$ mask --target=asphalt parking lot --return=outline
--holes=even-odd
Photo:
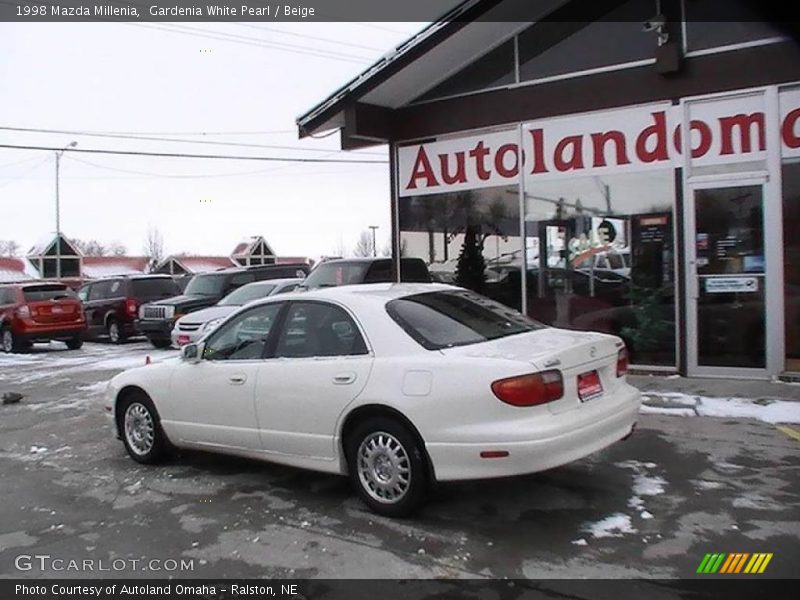
[[[132,462],[113,435],[102,405],[105,382],[122,369],[177,355],[137,341],[123,346],[89,343],[76,352],[57,344],[39,347],[29,354],[0,356],[0,392],[23,393],[22,402],[0,407],[0,577],[90,577],[94,574],[19,561],[19,555],[49,555],[54,558],[110,564],[116,559],[144,561],[95,575],[106,577],[221,577],[542,578],[693,577],[706,552],[768,552],[774,555],[763,577],[795,577],[800,529],[800,442],[770,424],[754,420],[712,417],[681,418],[660,414],[642,414],[635,436],[589,459],[536,475],[508,480],[449,484],[438,489],[431,503],[414,519],[392,520],[374,516],[353,496],[345,479],[240,459],[201,454],[184,454],[163,467],[145,467]],[[166,570],[170,560],[185,563],[187,568]],[[156,558],[163,569],[155,573],[147,566]]]

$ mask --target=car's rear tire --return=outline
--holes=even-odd
[[[84,342],[81,337],[78,336],[73,338],[66,340],[66,344],[69,350],[76,350],[81,348]]]
[[[357,425],[346,441],[346,452],[350,481],[364,503],[374,512],[388,517],[402,517],[410,515],[424,503],[428,486],[427,468],[423,449],[417,439],[404,425],[390,418],[377,417],[368,419]]]
[[[164,349],[171,347],[171,340],[167,338],[149,338],[149,340],[155,348]]]
[[[3,327],[0,331],[0,347],[4,353],[12,353],[19,352],[29,347],[29,345],[24,342],[16,335],[13,332],[9,327]]]
[[[126,450],[132,459],[143,464],[155,464],[161,462],[167,457],[170,447],[169,443],[161,428],[159,415],[150,398],[143,391],[133,391],[127,393],[120,403],[118,415],[121,435]]]
[[[123,332],[119,324],[114,318],[108,320],[106,328],[108,337],[111,343],[116,344],[121,344],[126,341],[126,337]]]

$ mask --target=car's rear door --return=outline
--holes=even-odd
[[[275,341],[274,357],[266,360],[260,365],[255,392],[256,410],[263,446],[266,452],[333,460],[336,455],[334,441],[336,424],[342,412],[364,389],[372,366],[373,357],[355,320],[343,307],[325,301],[293,301],[289,306]]]

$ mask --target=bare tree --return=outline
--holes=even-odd
[[[0,240],[0,256],[6,256],[13,257],[17,256],[20,248],[19,244],[13,240]]]
[[[127,253],[127,249],[125,245],[117,241],[113,241],[109,246],[108,251],[114,256],[125,256]]]
[[[338,240],[333,249],[332,256],[341,258],[345,257],[346,253],[346,249],[342,239],[341,234]]]
[[[367,257],[372,256],[373,252],[372,243],[372,237],[369,231],[364,230],[360,234],[353,251],[353,255],[357,257]]]
[[[68,241],[85,256],[104,256],[108,254],[108,248],[97,240],[82,240],[74,238]]]
[[[162,235],[157,227],[149,227],[147,231],[145,242],[143,248],[144,255],[150,259],[151,265],[155,266],[163,260],[164,256],[164,245]]]

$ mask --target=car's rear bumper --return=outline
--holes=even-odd
[[[78,336],[85,337],[87,329],[85,321],[71,324],[67,323],[61,324],[34,325],[26,324],[24,328],[14,329],[15,335],[21,340],[28,342],[41,342],[53,340],[67,340],[72,339]]]
[[[552,419],[553,425],[548,436],[524,441],[503,441],[472,443],[427,443],[426,448],[433,464],[436,479],[440,481],[493,478],[528,474],[549,469],[583,458],[605,448],[629,435],[637,420],[640,404],[640,391],[630,386],[624,386],[609,403],[609,409],[600,414],[595,410],[584,411],[579,409],[542,417]],[[492,458],[481,458],[481,451],[509,452],[507,456]]]

